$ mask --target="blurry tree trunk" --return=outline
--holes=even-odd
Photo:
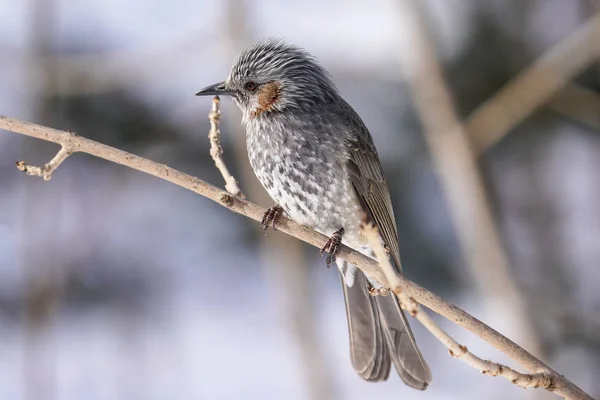
[[[421,7],[416,0],[399,1],[402,23],[409,35],[410,50],[406,49],[407,79],[412,92],[413,100],[420,115],[426,140],[448,201],[450,210],[457,232],[463,255],[472,277],[480,293],[486,300],[491,311],[501,311],[507,326],[511,327],[513,339],[533,354],[543,358],[536,333],[528,317],[528,309],[521,296],[509,267],[507,257],[502,246],[479,171],[476,157],[472,150],[464,127],[457,116],[428,32]]]
[[[558,234],[565,231],[565,227],[561,225],[562,219],[557,216],[557,206],[553,200],[553,193],[540,185],[544,180],[546,165],[541,166],[539,160],[544,160],[543,155],[529,158],[527,164],[525,174],[529,175],[530,212],[531,220],[528,224],[534,232],[534,240],[537,240],[537,278],[535,284],[531,291],[527,290],[528,296],[531,300],[531,309],[535,312],[532,321],[539,324],[538,332],[552,332],[552,325],[548,325],[549,319],[555,317],[557,307],[548,307],[549,304],[560,305],[574,304],[575,300],[569,275],[563,266],[567,262],[562,253],[562,248]],[[552,343],[558,341],[548,334],[541,335],[540,340],[546,350],[552,352]],[[542,145],[541,150],[547,147]]]
[[[335,398],[332,377],[327,368],[325,353],[318,336],[316,309],[312,300],[314,296],[311,290],[309,263],[304,255],[302,243],[289,237],[270,230],[267,239],[261,239],[261,259],[275,296],[281,316],[299,351],[304,371],[308,398],[314,400],[330,400]],[[241,118],[237,109],[234,114],[231,109],[224,115],[228,122],[228,126],[231,131],[226,133],[234,137],[236,161],[241,167],[241,188],[251,200],[267,207],[274,204],[254,175],[248,159],[244,132],[240,127]],[[225,46],[228,50],[231,60],[246,46],[251,43],[251,35],[247,25],[247,17],[246,10],[249,4],[244,0],[227,0],[225,13],[226,23],[226,41]]]
[[[24,278],[25,305],[23,315],[24,340],[23,365],[23,388],[24,398],[32,400],[55,398],[55,376],[52,327],[52,317],[58,305],[61,288],[61,278],[57,268],[58,264],[57,249],[52,247],[50,235],[60,226],[60,208],[55,194],[62,189],[56,186],[53,193],[48,191],[48,186],[29,180],[25,180],[21,192],[22,231],[20,247],[21,255],[20,260]],[[49,55],[55,22],[55,0],[32,0],[26,4],[29,14],[30,42],[29,65],[33,66],[33,76],[30,76],[31,87],[33,119],[43,123],[47,118],[45,91],[55,83],[56,71]],[[25,139],[22,143],[22,155],[28,159],[37,160],[43,159],[45,152],[39,142]]]

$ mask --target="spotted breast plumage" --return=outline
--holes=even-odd
[[[424,390],[431,381],[431,373],[417,346],[407,321],[394,294],[383,296],[372,295],[379,285],[354,267],[334,256],[339,241],[367,254],[371,252],[360,233],[360,225],[366,218],[376,224],[397,268],[401,269],[397,232],[388,188],[372,137],[360,117],[341,96],[324,69],[306,51],[276,39],[267,39],[250,46],[238,56],[226,81],[208,87],[200,91],[199,95],[227,95],[232,97],[242,111],[250,163],[257,177],[277,205],[264,217],[266,226],[276,218],[280,206],[291,219],[331,237],[325,249],[330,252],[329,261],[335,260],[342,275],[350,337],[351,361],[359,375],[369,381],[387,380],[392,362],[403,382],[412,387]]]

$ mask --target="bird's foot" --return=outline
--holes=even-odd
[[[369,284],[368,287],[368,291],[371,296],[387,296],[390,292],[390,290],[386,288],[381,287],[379,288],[374,287],[373,285]]]
[[[279,217],[283,212],[283,208],[278,205],[274,205],[266,210],[261,221],[261,225],[264,233],[266,236],[269,226],[274,230],[276,230],[276,222]]]
[[[330,237],[322,248],[320,252],[320,256],[322,257],[324,252],[328,253],[326,260],[326,265],[328,269],[336,259],[336,255],[342,242],[342,237],[344,233],[344,228],[340,228],[339,230],[333,233],[331,237]]]

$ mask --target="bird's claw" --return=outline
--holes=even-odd
[[[320,256],[322,257],[324,252],[328,253],[326,260],[326,265],[328,269],[336,259],[336,255],[342,242],[342,237],[344,233],[344,228],[340,228],[339,230],[333,233],[331,237],[327,240],[325,244],[322,248],[320,252]]]
[[[276,228],[276,222],[280,215],[282,214],[283,210],[279,205],[274,205],[266,210],[261,221],[261,225],[265,236],[269,227],[271,227],[275,232]]]

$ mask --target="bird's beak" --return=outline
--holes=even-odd
[[[226,95],[233,95],[233,90],[228,89],[225,82],[221,82],[206,87],[197,92],[195,96],[205,96]]]

